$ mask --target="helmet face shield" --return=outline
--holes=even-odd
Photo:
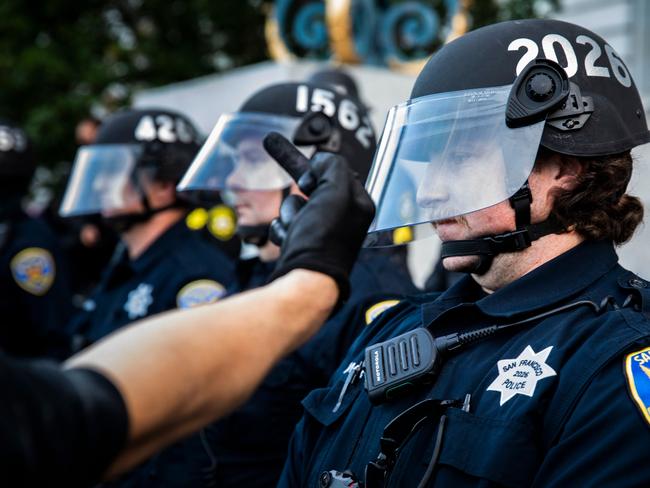
[[[377,232],[395,228],[448,219],[492,206],[509,198],[524,184],[533,167],[544,127],[544,121],[514,129],[506,127],[505,115],[511,85],[499,87],[477,89],[431,95],[414,99],[391,109],[366,186],[377,207],[376,216],[369,232]]]
[[[133,179],[135,167],[143,148],[136,144],[102,144],[82,147],[78,150],[62,202],[58,213],[63,217],[69,217],[99,213],[109,215],[139,202],[141,197]]]
[[[240,112],[221,116],[212,132],[177,187],[178,191],[207,190],[276,190],[283,189],[291,185],[292,179],[268,154],[263,147],[263,140],[270,131],[278,132],[291,140],[300,122],[299,118],[252,113]]]

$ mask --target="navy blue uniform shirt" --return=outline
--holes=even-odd
[[[387,424],[405,410],[425,399],[461,400],[470,393],[469,408],[448,407],[438,461],[429,486],[650,486],[650,469],[646,447],[650,439],[650,373],[649,284],[619,266],[612,244],[605,242],[585,242],[487,297],[472,278],[466,277],[444,293],[403,301],[382,314],[360,334],[326,388],[315,390],[303,401],[306,413],[296,429],[279,486],[318,487],[322,472],[349,470],[362,481],[366,465],[380,454],[380,438]],[[506,324],[580,300],[599,302],[610,296],[608,310],[598,314],[590,305],[569,309],[496,334],[447,356],[435,382],[385,403],[373,407],[364,389],[365,378],[346,389],[339,409],[335,409],[346,377],[344,369],[363,360],[365,347],[426,325],[437,338],[453,332],[463,332],[494,324]],[[423,422],[402,448],[387,479],[387,487],[418,486],[433,455],[440,415]],[[639,310],[625,301],[632,294]]]
[[[86,304],[86,310],[77,316],[70,327],[77,334],[82,336],[85,344],[94,342],[128,323],[175,308],[186,308],[214,302],[223,296],[227,287],[235,280],[234,263],[217,247],[210,244],[186,226],[184,220],[179,220],[147,248],[143,254],[134,260],[130,260],[124,249],[104,275],[98,287]],[[150,483],[154,486],[161,486],[154,467],[158,458],[169,460],[167,469],[176,470],[186,462],[187,443],[182,441],[169,447],[114,483],[118,486],[142,486]],[[196,486],[200,479],[192,479],[189,473],[182,470],[176,474],[184,480],[185,486]],[[197,449],[193,451],[203,455],[190,461],[198,463],[210,463],[202,450]]]
[[[2,228],[0,248],[0,315],[3,319],[3,326],[0,332],[0,348],[13,355],[28,356],[39,356],[59,347],[59,342],[64,342],[63,329],[72,312],[72,300],[66,266],[62,258],[55,235],[43,220],[29,217],[21,210],[1,224]]]
[[[84,305],[85,310],[75,317],[70,326],[72,332],[83,337],[85,344],[94,342],[125,325],[139,319],[175,308],[184,308],[216,301],[224,295],[226,287],[234,280],[234,264],[217,248],[209,244],[186,227],[182,219],[168,229],[139,256],[134,260],[129,259],[126,249],[122,249],[122,254],[110,266],[97,288]]]
[[[277,483],[286,455],[289,438],[303,411],[301,401],[312,389],[325,385],[359,331],[371,317],[398,301],[386,299],[415,291],[406,266],[406,251],[402,250],[363,250],[351,276],[352,293],[349,302],[305,345],[276,365],[250,400],[234,413],[186,440],[183,452],[161,454],[149,464],[149,486],[203,486],[272,487]],[[238,266],[238,284],[229,291],[233,293],[265,285],[275,263],[263,263],[257,259],[240,262]]]
[[[366,324],[366,318],[396,303],[394,298],[415,292],[406,264],[406,249],[368,249],[362,250],[350,276],[351,294],[349,301],[320,330],[310,341],[282,361],[274,368],[248,402],[231,415],[207,429],[208,442],[215,452],[216,465],[214,472],[217,487],[270,487],[276,484],[284,462],[291,433],[303,412],[301,401],[311,390],[325,385],[359,332]],[[246,288],[263,285],[272,270],[271,266],[258,262],[253,268],[259,271],[250,275]]]

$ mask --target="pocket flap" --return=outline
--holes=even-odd
[[[480,417],[462,410],[450,409],[447,413],[447,422],[443,445],[440,454],[439,462],[456,468],[468,474],[507,486],[530,486],[541,461],[540,447],[530,439],[537,439],[532,425],[520,421]]]
[[[325,388],[316,389],[309,393],[302,403],[306,412],[322,425],[327,426],[331,425],[345,413],[363,389],[363,383],[362,381],[352,387],[348,388],[344,396],[338,409],[334,413],[334,409],[338,401],[343,385],[343,381],[339,381],[334,386]]]

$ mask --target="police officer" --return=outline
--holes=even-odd
[[[234,275],[234,265],[224,254],[191,232],[185,225],[186,204],[176,196],[175,186],[200,146],[198,133],[189,120],[177,113],[160,110],[131,109],[119,112],[106,119],[100,128],[96,143],[79,149],[60,210],[63,218],[100,213],[104,221],[119,232],[123,244],[90,299],[85,302],[84,309],[70,324],[70,329],[77,337],[77,348],[93,342],[132,321],[174,308],[187,308],[216,301],[222,296]]]
[[[0,347],[13,355],[34,356],[52,352],[63,343],[62,328],[72,311],[71,296],[64,263],[54,234],[42,219],[29,217],[22,209],[22,200],[28,192],[28,187],[36,167],[36,162],[31,145],[24,131],[9,121],[0,120],[0,183],[2,195],[0,202],[0,310],[5,324],[0,331]]]
[[[54,484],[62,486],[90,486],[93,480],[118,474],[168,443],[229,412],[249,396],[268,371],[284,355],[301,345],[319,329],[338,301],[346,298],[349,274],[375,210],[361,184],[341,159],[330,154],[308,170],[311,187],[301,187],[311,198],[295,215],[290,208],[283,213],[294,215],[289,226],[281,226],[285,237],[282,257],[275,272],[275,282],[260,289],[209,305],[159,314],[119,331],[70,359],[63,368],[45,361],[14,361],[0,352],[0,383],[3,394],[0,411],[0,461],[5,485],[18,487]],[[297,158],[288,166],[298,174],[304,173],[307,162]],[[317,222],[321,230],[317,233],[306,232]],[[344,243],[337,238],[342,232],[349,237]]]
[[[650,284],[619,265],[614,247],[629,239],[644,214],[640,200],[625,193],[632,169],[630,149],[650,140],[641,100],[626,65],[606,41],[582,27],[554,20],[527,20],[500,23],[473,31],[439,49],[417,78],[409,102],[390,111],[378,158],[367,186],[378,206],[373,231],[392,226],[387,208],[395,203],[382,198],[394,183],[393,174],[408,171],[419,176],[415,222],[431,222],[443,242],[444,268],[468,274],[444,293],[405,300],[385,312],[362,332],[326,388],[314,391],[304,400],[305,414],[294,435],[280,486],[429,486],[647,486],[650,474],[644,447],[649,440],[650,374]]]
[[[246,100],[238,112],[222,116],[179,187],[186,190],[225,190],[238,215],[238,232],[244,241],[257,247],[259,257],[240,261],[238,268],[238,283],[233,293],[265,285],[276,265],[281,248],[269,240],[269,224],[278,215],[282,198],[300,193],[289,175],[272,159],[263,146],[264,136],[273,131],[284,135],[300,147],[303,153],[309,155],[321,151],[342,155],[362,180],[367,176],[375,149],[375,137],[365,109],[356,98],[343,95],[329,85],[304,82],[275,84],[261,89]],[[232,415],[202,433],[215,456],[214,466],[207,471],[218,486],[274,486],[278,479],[291,433],[302,412],[300,401],[311,389],[324,385],[366,319],[395,303],[394,296],[416,291],[406,269],[406,249],[388,250],[366,250],[361,253],[351,275],[351,294],[349,302],[315,338],[277,366],[250,400]],[[361,319],[352,328],[343,319],[352,307]]]

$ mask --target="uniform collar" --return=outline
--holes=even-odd
[[[436,302],[442,301],[450,304],[473,303],[485,315],[505,318],[546,308],[579,294],[613,268],[619,261],[611,241],[586,241],[539,267],[494,293],[480,298],[480,287],[470,276],[466,276],[441,295]],[[440,307],[433,307],[434,303],[422,305],[422,314],[425,324],[440,312]]]
[[[150,267],[159,263],[161,259],[166,259],[177,246],[179,242],[185,241],[189,236],[190,231],[185,224],[185,219],[182,218],[169,228],[157,239],[137,258],[129,262],[130,266],[136,274],[140,273]]]

